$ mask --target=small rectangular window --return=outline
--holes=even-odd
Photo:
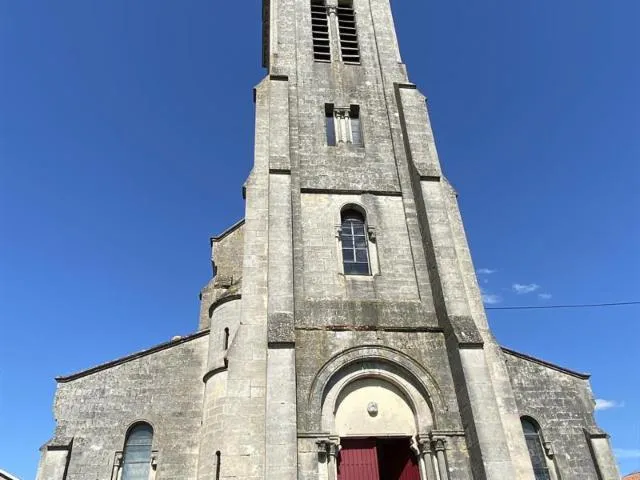
[[[325,121],[326,125],[327,145],[332,146],[336,146],[336,132],[335,125],[334,110],[333,105],[329,104],[325,104]]]
[[[362,146],[363,144],[360,119],[359,108],[357,105],[352,105],[350,109],[351,136],[351,141],[354,145],[358,146]]]
[[[334,146],[340,143],[349,143],[361,147],[364,145],[363,140],[362,129],[360,117],[360,110],[358,105],[352,105],[348,108],[335,108],[333,104],[325,104],[325,124],[327,140],[327,145]]]
[[[342,61],[346,63],[360,63],[360,56],[356,22],[355,13],[351,1],[345,1],[339,3],[337,10],[337,14],[340,40],[340,44]]]
[[[311,20],[313,47],[314,60],[319,61],[331,61],[329,27],[328,22],[327,9],[324,0],[311,0]]]

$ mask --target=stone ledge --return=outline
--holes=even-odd
[[[67,376],[59,376],[54,379],[59,383],[64,383],[72,381],[82,377],[86,376],[141,358],[188,342],[209,334],[209,329],[206,329],[187,336],[176,339],[161,344],[109,362],[104,363],[86,370],[74,373]]]
[[[591,375],[587,373],[583,373],[568,369],[544,360],[500,346],[501,350],[508,355],[509,355],[525,360],[541,365],[556,371],[567,374],[574,377],[584,380],[588,380],[591,376]]]

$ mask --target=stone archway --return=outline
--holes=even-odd
[[[388,464],[381,463],[387,451],[386,458],[404,458],[403,463],[392,467],[397,473],[384,478],[436,480],[437,459],[431,448],[430,434],[434,430],[435,420],[431,405],[436,404],[442,405],[436,388],[435,398],[430,396],[422,380],[431,378],[422,372],[421,378],[417,376],[415,365],[411,364],[413,372],[387,358],[381,358],[380,349],[375,356],[362,356],[354,352],[336,357],[321,370],[314,383],[321,417],[320,422],[322,431],[328,433],[328,439],[318,443],[328,452],[320,466],[320,478],[330,480],[347,480],[358,478],[376,479],[376,472],[391,468]],[[339,472],[340,461],[345,461],[347,449],[358,449],[358,463],[364,458],[379,464],[366,466],[358,465],[357,468],[369,468],[363,477],[357,477],[357,473]]]

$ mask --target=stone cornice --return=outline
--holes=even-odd
[[[128,355],[112,361],[104,363],[86,370],[82,371],[66,376],[60,376],[55,378],[56,382],[61,383],[66,383],[95,373],[135,360],[191,341],[209,334],[209,329],[206,329],[187,336],[181,337],[133,354]]]
[[[245,219],[243,218],[237,222],[218,235],[216,236],[211,237],[210,240],[211,244],[212,244],[221,240],[233,232],[240,227],[245,224]]]
[[[507,354],[521,359],[533,362],[559,372],[584,380],[588,380],[591,375],[586,373],[577,372],[535,357],[515,351],[505,347],[501,347],[502,351]]]

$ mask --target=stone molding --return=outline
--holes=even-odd
[[[307,399],[311,410],[321,416],[323,399],[331,382],[341,370],[358,363],[378,362],[388,366],[403,378],[413,385],[421,393],[431,410],[434,426],[438,425],[439,416],[445,414],[448,409],[439,386],[429,371],[415,360],[404,353],[388,347],[379,345],[371,345],[351,348],[336,355],[319,370],[310,387]]]
[[[213,302],[209,308],[209,318],[212,318],[214,311],[219,307],[224,304],[232,301],[241,299],[241,293],[237,293],[223,296],[217,299]]]

